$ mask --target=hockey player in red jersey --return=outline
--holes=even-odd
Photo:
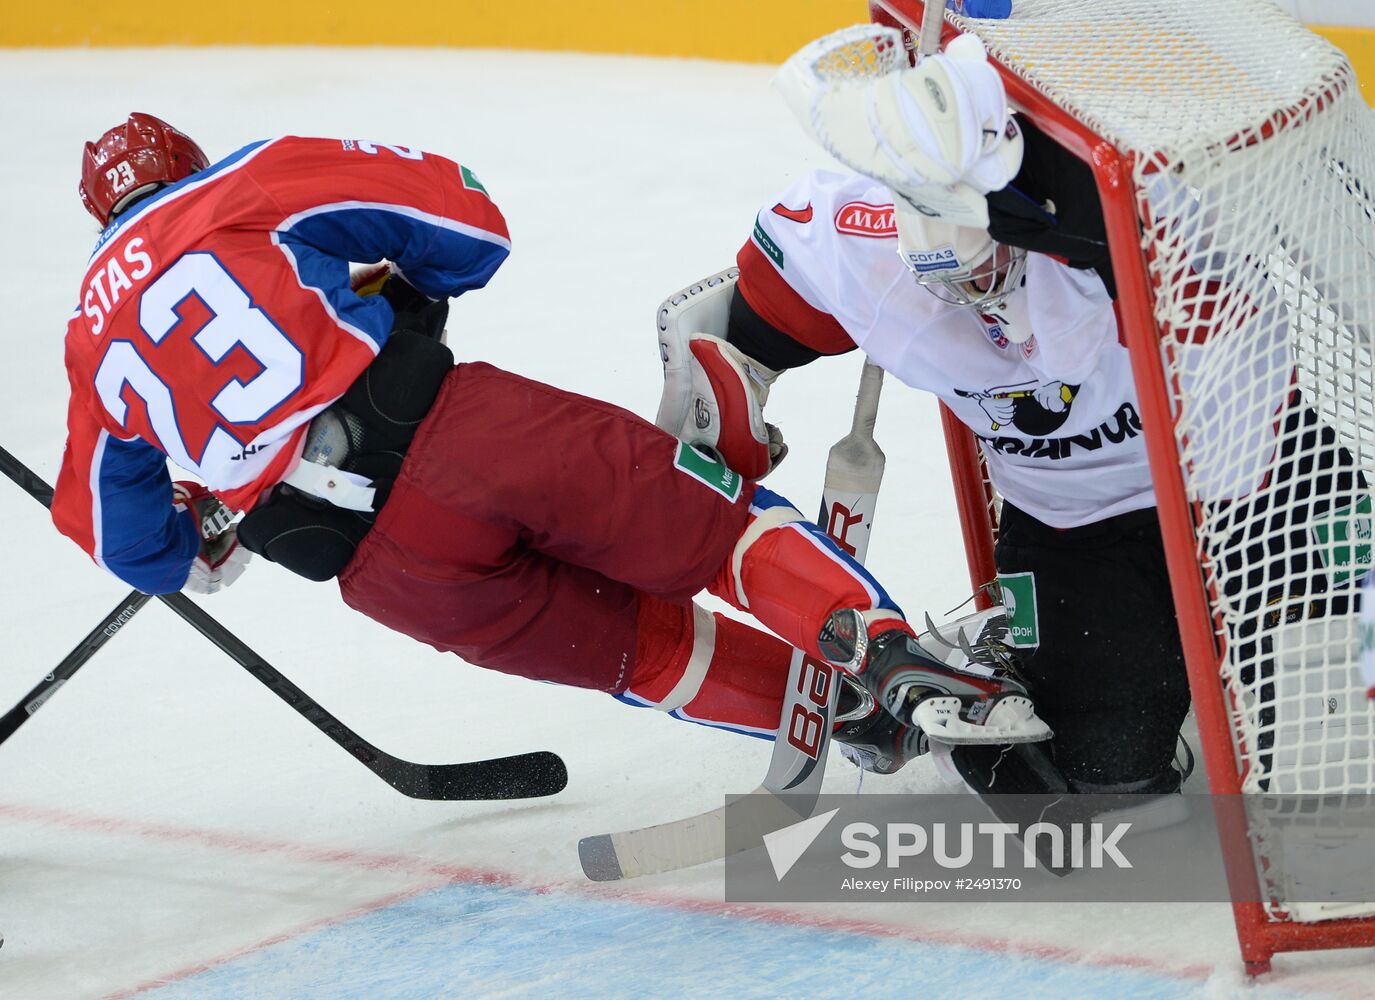
[[[627,411],[478,363],[456,365],[442,338],[448,298],[485,285],[510,251],[505,221],[473,171],[434,153],[361,141],[286,137],[252,144],[213,164],[191,139],[157,118],[137,113],[86,147],[80,191],[103,228],[65,341],[71,386],[68,444],[53,506],[54,521],[101,565],[145,592],[212,591],[237,577],[248,549],[314,580],[337,578],[345,603],[392,628],[490,669],[604,691],[690,719],[768,737],[776,728],[791,650],[783,641],[691,603],[707,588],[812,655],[840,658],[876,693],[902,682],[903,697],[957,693],[978,716],[1018,685],[987,670],[957,671],[926,655],[883,587],[784,500]],[[922,748],[921,734],[885,712],[856,686],[837,737],[862,746],[876,769],[893,770]],[[391,265],[372,274],[380,294],[359,294],[350,284],[350,261]],[[846,629],[862,618],[872,641],[866,651]],[[202,481],[171,482],[167,458]]]

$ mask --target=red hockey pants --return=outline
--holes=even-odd
[[[677,440],[620,407],[550,387],[481,363],[456,366],[414,440],[396,484],[372,528],[339,580],[345,603],[383,624],[484,667],[538,679],[614,692],[624,689],[635,661],[639,591],[683,605],[704,588],[726,561],[747,519],[752,484],[741,483],[735,500],[674,466]]]

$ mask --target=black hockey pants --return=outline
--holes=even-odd
[[[999,573],[1033,573],[1039,622],[1039,647],[1020,652],[1024,673],[1038,712],[1055,731],[1050,750],[1062,774],[1074,781],[1107,786],[1143,781],[1158,776],[1170,766],[1190,695],[1157,516],[1154,508],[1129,513],[1074,529],[1056,530],[1005,503],[995,557]]]

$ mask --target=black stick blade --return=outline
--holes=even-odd
[[[488,760],[442,765],[429,765],[403,760],[385,753],[353,732],[206,612],[180,593],[159,596],[163,602],[303,717],[403,795],[419,799],[456,801],[534,798],[556,794],[567,785],[567,771],[563,761],[552,752],[542,751]],[[150,598],[135,590],[108,619],[89,634],[55,671],[29,693],[21,703],[0,717],[0,743],[13,734],[26,719]],[[5,449],[0,448],[0,470],[44,505],[51,507],[53,489]]]
[[[379,762],[372,768],[398,791],[415,799],[454,801],[523,799],[555,795],[567,786],[568,774],[563,760],[551,751],[536,751],[512,756],[465,763],[427,765],[398,761],[393,764]]]

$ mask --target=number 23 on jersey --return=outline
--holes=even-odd
[[[108,254],[104,267],[94,268],[82,301],[92,335],[102,333],[114,308],[127,296],[136,296],[136,324],[123,315],[100,361],[94,381],[101,402],[114,421],[130,435],[151,436],[174,463],[190,471],[219,467],[242,451],[254,435],[256,426],[303,386],[304,354],[266,312],[254,305],[248,293],[212,252],[187,252],[143,287],[156,265],[141,237],[134,237]],[[130,405],[130,393],[143,404],[147,427]],[[207,410],[203,403],[207,379],[214,390]]]

